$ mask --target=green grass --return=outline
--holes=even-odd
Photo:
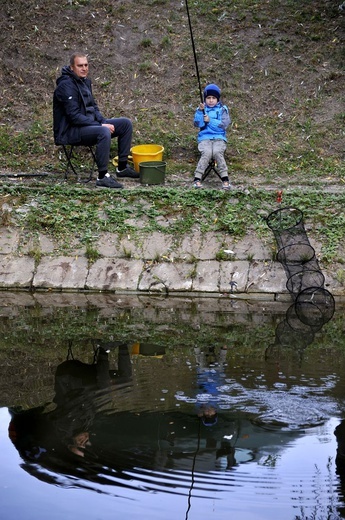
[[[2,185],[0,189],[0,201],[4,200],[12,207],[11,224],[30,233],[38,232],[45,233],[61,243],[61,247],[68,249],[73,239],[87,246],[91,262],[98,258],[96,243],[99,236],[102,232],[116,233],[120,235],[158,232],[173,235],[176,240],[197,229],[206,232],[224,233],[224,237],[229,236],[239,239],[243,238],[250,230],[258,236],[273,241],[272,235],[264,217],[277,208],[275,192],[257,189],[248,194],[239,190],[228,193],[217,190],[186,190],[163,187],[156,187],[150,190],[140,187],[134,190],[121,190],[121,192],[96,192],[83,187],[58,186],[39,188],[30,188],[23,186]],[[339,248],[345,239],[345,218],[343,212],[345,201],[345,193],[330,194],[319,191],[310,190],[306,192],[297,190],[284,195],[284,205],[301,209],[311,234],[322,244],[321,260],[325,262],[344,262]],[[170,226],[164,226],[159,222],[162,215]],[[136,227],[135,222],[141,222],[140,232]],[[10,215],[6,215],[7,223]]]
[[[44,158],[44,163],[46,166],[46,153],[47,139],[50,140],[50,130],[43,122],[35,121],[29,128],[24,131],[18,131],[13,128],[6,126],[0,126],[0,168],[12,169],[14,171],[22,170],[23,171],[29,171],[30,167],[42,170],[42,155]]]
[[[210,81],[218,81],[233,118],[233,130],[229,130],[229,157],[235,171],[250,176],[259,174],[269,179],[272,171],[291,176],[303,169],[304,180],[324,179],[331,174],[345,176],[341,150],[335,145],[343,133],[344,114],[335,109],[333,118],[320,119],[320,115],[329,113],[328,99],[339,99],[345,61],[345,53],[339,41],[337,19],[337,6],[318,1],[301,0],[297,6],[294,0],[272,1],[262,4],[255,0],[239,0],[234,3],[200,0],[189,5],[202,85]],[[0,125],[0,167],[7,171],[56,171],[61,168],[58,149],[53,145],[52,130],[51,97],[59,67],[57,59],[52,63],[46,56],[47,41],[51,41],[51,32],[59,34],[61,20],[71,14],[70,27],[63,26],[67,49],[86,44],[89,34],[93,40],[92,65],[95,95],[103,112],[127,116],[134,121],[134,144],[157,143],[164,145],[166,157],[176,163],[181,163],[181,154],[189,163],[196,160],[196,134],[192,122],[194,110],[200,100],[185,6],[173,6],[169,0],[143,0],[138,11],[135,2],[127,2],[114,10],[111,0],[77,1],[59,6],[49,0],[41,7],[39,29],[33,38],[30,21],[22,24],[24,1],[20,0],[13,9],[13,30],[6,41],[11,49],[11,38],[16,38],[17,16],[23,26],[20,36],[26,38],[28,70],[44,68],[44,76],[30,74],[31,85],[17,90],[27,75],[26,68],[20,64],[17,72],[21,79],[5,87],[1,113],[4,122]],[[124,36],[133,40],[134,52],[128,54],[119,74],[115,50],[118,37],[118,25],[132,31]],[[83,27],[84,38],[76,43],[75,10],[83,13],[85,20],[92,20]],[[97,58],[104,50],[104,33],[113,43],[105,59]],[[44,16],[49,17],[49,27],[44,26]],[[146,16],[148,22],[144,28],[139,28]],[[50,17],[52,8],[56,16]]]
[[[91,64],[94,93],[103,113],[130,117],[134,124],[133,144],[154,143],[164,146],[164,158],[168,163],[167,178],[179,177],[180,184],[148,190],[143,188],[115,193],[98,193],[86,187],[73,185],[73,174],[65,185],[52,186],[49,178],[38,187],[1,180],[0,199],[6,205],[0,214],[2,225],[14,225],[30,233],[44,232],[59,241],[62,247],[68,249],[73,239],[88,247],[91,260],[97,253],[96,241],[100,233],[108,231],[122,235],[139,233],[134,222],[144,223],[142,233],[171,233],[176,239],[196,229],[221,233],[241,239],[249,230],[268,240],[273,239],[263,217],[276,207],[274,188],[284,190],[284,204],[301,208],[313,234],[322,244],[321,259],[326,262],[343,262],[341,246],[344,239],[343,194],[325,194],[324,187],[329,182],[343,186],[345,179],[345,164],[343,158],[344,113],[341,102],[345,55],[340,39],[337,5],[319,0],[274,0],[264,3],[253,0],[239,0],[231,4],[219,0],[190,2],[190,12],[202,86],[210,81],[221,84],[223,98],[230,108],[233,124],[228,133],[227,158],[234,186],[245,185],[248,189],[225,193],[215,190],[194,191],[185,189],[185,179],[190,179],[198,157],[196,131],[193,126],[194,111],[199,102],[199,93],[185,5],[175,5],[169,0],[142,0],[139,7],[131,0],[116,8],[110,0],[82,0],[60,5],[48,0],[39,9],[38,31],[32,32],[33,21],[22,0],[12,5],[12,29],[8,33],[3,52],[5,56],[23,38],[26,43],[26,61],[16,63],[15,74],[4,66],[0,132],[0,169],[5,172],[62,172],[64,167],[52,135],[52,96],[55,80],[68,52],[77,45],[84,46],[93,41]],[[58,34],[64,33],[64,50],[56,51],[51,34]],[[128,53],[121,54],[121,68],[117,49],[125,40],[131,44]],[[76,12],[83,15],[85,22],[80,38],[77,25]],[[47,44],[51,42],[54,61],[47,56]],[[170,223],[168,227],[160,225],[159,216]],[[112,157],[117,155],[116,143],[112,143]],[[67,28],[65,21],[67,15],[71,21]],[[305,186],[300,191],[293,186]],[[257,188],[258,177],[262,188]]]

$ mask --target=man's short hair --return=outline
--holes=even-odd
[[[86,53],[79,52],[75,52],[71,55],[70,60],[70,66],[73,66],[75,62],[75,58],[79,58],[88,57]]]

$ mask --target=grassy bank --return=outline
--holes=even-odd
[[[265,219],[269,213],[279,207],[274,190],[253,189],[245,192],[238,190],[223,192],[219,190],[189,190],[165,187],[146,188],[140,186],[130,190],[93,190],[83,186],[53,185],[44,184],[39,187],[19,185],[14,186],[10,184],[0,186],[1,225],[11,227],[17,227],[26,239],[42,233],[50,236],[60,244],[61,251],[68,252],[70,248],[75,246],[75,240],[96,250],[98,237],[105,232],[134,236],[142,234],[149,234],[155,231],[173,235],[176,241],[197,229],[206,232],[224,233],[224,246],[228,238],[233,240],[240,239],[251,233],[274,243],[274,239]],[[304,214],[304,220],[309,237],[321,243],[320,260],[325,264],[333,263],[344,264],[345,219],[343,210],[345,202],[345,193],[325,193],[318,190],[303,191],[296,189],[285,195],[284,205],[299,208]]]
[[[194,111],[199,102],[199,92],[185,4],[169,0],[118,1],[104,0],[62,2],[33,0],[3,1],[0,6],[0,31],[4,35],[2,48],[0,130],[0,173],[51,173],[39,182],[12,182],[6,177],[1,178],[0,201],[1,225],[18,227],[25,240],[44,232],[59,242],[62,251],[68,251],[75,240],[87,246],[91,257],[97,257],[97,239],[102,232],[129,234],[160,232],[173,234],[176,240],[195,229],[218,232],[236,239],[253,232],[275,244],[264,218],[277,207],[275,190],[284,189],[283,205],[294,206],[303,211],[309,236],[321,244],[320,260],[325,264],[332,264],[344,279],[344,183],[345,179],[344,140],[345,109],[343,99],[345,55],[342,43],[344,36],[344,13],[338,9],[339,0],[269,0],[263,3],[252,0],[190,2],[189,6],[202,88],[209,82],[216,82],[222,87],[222,99],[229,107],[232,117],[227,154],[231,180],[236,188],[231,194],[209,189],[199,192],[184,189],[191,181],[198,156],[193,118]],[[52,97],[56,78],[76,48],[88,52],[95,96],[104,114],[130,117],[134,126],[133,144],[154,143],[165,146],[164,159],[168,161],[167,186],[150,190],[140,187],[115,193],[101,192],[70,182],[62,184],[54,172],[62,172],[61,150],[54,145],[52,134]],[[32,248],[32,254],[39,258],[40,248]],[[111,155],[117,155],[116,143],[112,144]],[[332,193],[324,189],[331,184]]]
[[[68,2],[21,0],[14,2],[6,0],[0,6],[0,28],[4,38],[2,48],[0,131],[0,171],[58,171],[61,167],[58,150],[54,145],[52,135],[52,96],[55,80],[74,49],[84,49],[89,55],[95,96],[104,113],[130,117],[134,125],[133,144],[156,143],[165,146],[165,157],[171,161],[171,170],[177,173],[193,170],[197,157],[196,132],[192,123],[194,110],[199,102],[199,93],[185,4],[169,0],[143,0],[139,5],[133,0],[114,2],[110,0],[75,0]],[[321,182],[331,176],[336,183],[345,178],[343,155],[344,151],[344,118],[343,89],[345,57],[343,44],[343,12],[338,9],[339,0],[302,0],[297,3],[293,0],[258,2],[254,0],[238,0],[230,2],[200,0],[189,4],[202,87],[210,81],[221,85],[224,102],[228,104],[233,119],[227,155],[231,173],[251,179],[260,174],[269,183],[274,183],[277,176],[304,182]]]

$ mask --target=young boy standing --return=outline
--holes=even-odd
[[[198,135],[198,149],[201,155],[194,174],[194,179],[193,186],[196,188],[202,188],[202,177],[210,161],[214,159],[217,164],[217,169],[222,181],[222,188],[226,190],[231,189],[228,174],[228,169],[224,157],[227,142],[226,131],[231,122],[231,119],[228,108],[220,102],[221,90],[216,84],[208,84],[204,91],[204,103],[200,104],[194,115],[194,126],[200,129]]]

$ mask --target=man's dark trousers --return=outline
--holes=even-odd
[[[115,118],[113,119],[108,119],[104,122],[115,126],[115,131],[111,135],[109,128],[103,126],[93,125],[81,127],[81,139],[80,144],[89,146],[92,145],[96,145],[96,160],[98,172],[107,171],[110,155],[111,138],[118,137],[118,154],[119,162],[127,161],[127,158],[130,152],[130,149],[132,137],[132,124],[130,120],[126,118]]]

